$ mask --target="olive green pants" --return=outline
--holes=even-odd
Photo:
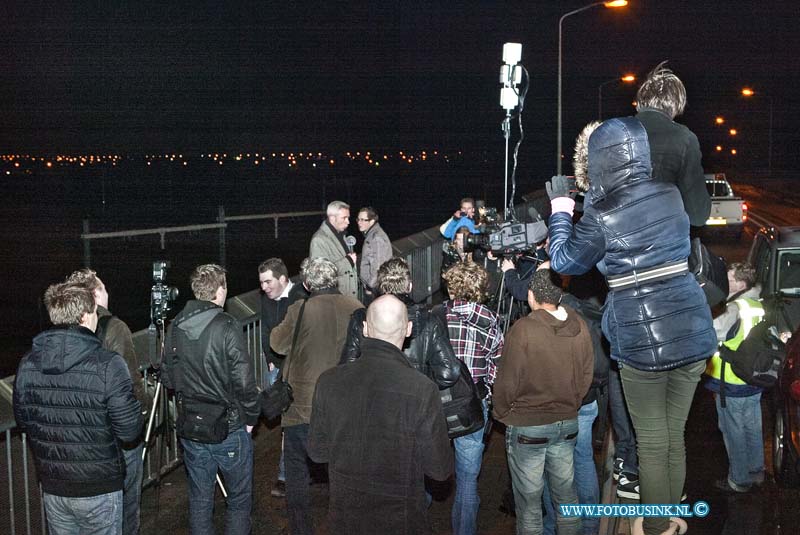
[[[636,435],[639,460],[640,495],[642,504],[679,504],[684,487],[686,472],[684,433],[685,425],[697,385],[705,366],[705,361],[699,361],[673,370],[656,372],[642,371],[625,365],[620,371],[626,401]],[[645,517],[644,530],[647,535],[663,533],[669,526],[669,518]]]

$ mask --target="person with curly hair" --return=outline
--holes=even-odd
[[[467,365],[482,397],[484,418],[488,420],[488,405],[489,387],[494,383],[498,362],[503,348],[503,335],[498,316],[483,304],[488,296],[489,275],[483,267],[471,262],[459,262],[444,273],[449,299],[433,311],[446,318],[449,337],[455,355]],[[455,456],[456,491],[451,518],[454,535],[471,535],[477,532],[477,516],[480,503],[477,486],[484,448],[483,436],[485,431],[481,429],[473,433],[454,439]]]

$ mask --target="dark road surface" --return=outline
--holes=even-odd
[[[700,386],[697,391],[686,429],[687,459],[687,477],[686,488],[689,502],[706,501],[710,506],[710,514],[705,518],[689,518],[689,534],[748,534],[800,534],[800,491],[796,489],[779,489],[770,478],[760,490],[746,495],[727,496],[714,489],[713,481],[727,474],[727,460],[717,422],[713,399],[708,391]],[[276,476],[280,439],[279,431],[261,425],[256,434],[253,534],[288,534],[284,500],[270,497],[270,490]],[[513,534],[515,530],[514,518],[501,513],[498,509],[508,481],[502,429],[496,427],[492,433],[486,452],[480,480],[481,509],[479,515],[479,532],[488,535]],[[142,534],[188,534],[188,501],[184,470],[179,468],[167,476],[158,489],[148,488],[143,495]],[[434,534],[449,534],[452,493],[445,483],[431,508],[429,515]],[[731,261],[745,259],[754,230],[748,227],[739,241],[706,239],[713,251]],[[327,485],[317,482],[312,488],[315,523],[319,533],[330,533],[324,521],[327,504]],[[765,394],[763,403],[764,415],[764,434],[767,470],[771,476],[770,455],[772,422],[769,395]],[[224,501],[218,492],[215,513],[218,532],[223,532]],[[613,533],[627,533],[627,522],[620,521]],[[598,464],[602,463],[602,452],[597,451]]]

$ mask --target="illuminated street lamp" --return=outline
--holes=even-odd
[[[725,121],[724,117],[718,116],[715,119],[715,123],[718,125],[722,125]]]
[[[631,83],[636,80],[635,75],[629,74],[619,78],[615,78],[608,80],[604,82],[598,86],[598,120],[602,120],[602,90],[605,85],[612,83],[621,81],[625,83]]]
[[[729,131],[729,134],[732,136],[736,136],[738,133],[737,129],[733,128],[732,127]]]
[[[760,96],[768,99],[769,103],[769,116],[768,139],[768,171],[770,178],[772,175],[772,159],[773,137],[773,98],[769,95],[760,94]],[[742,95],[747,98],[756,96],[756,92],[750,88],[746,87],[741,90]]]
[[[569,12],[561,16],[559,20],[558,45],[558,75],[557,79],[558,83],[557,98],[557,173],[559,176],[562,172],[562,27],[564,19],[570,16],[600,5],[610,8],[617,8],[626,6],[628,4],[627,0],[615,0],[611,1],[603,1],[595,2],[578,9]]]
[[[715,148],[717,152],[721,152],[723,148],[721,145],[717,145]]]

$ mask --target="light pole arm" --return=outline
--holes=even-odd
[[[599,1],[569,12],[561,16],[559,20],[558,33],[558,63],[557,106],[557,174],[562,175],[562,82],[562,32],[564,19],[570,16],[600,5],[602,5],[606,2]]]

